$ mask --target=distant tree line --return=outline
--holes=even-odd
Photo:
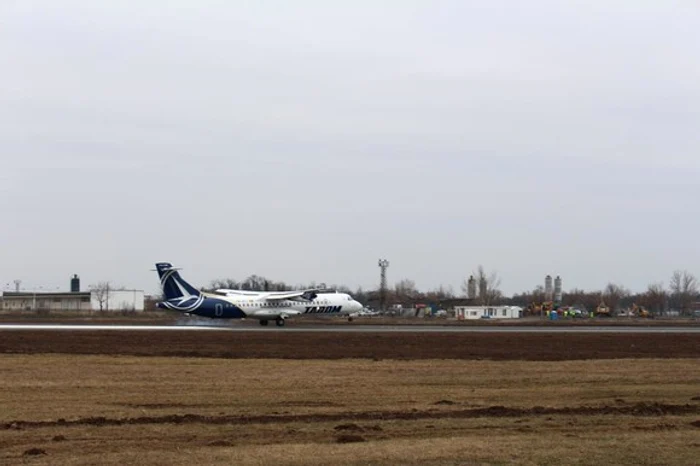
[[[575,288],[563,293],[560,305],[577,307],[583,310],[592,310],[603,303],[613,310],[628,308],[635,304],[658,314],[670,309],[677,310],[684,315],[691,314],[694,303],[700,301],[698,279],[686,270],[677,270],[671,276],[667,287],[661,282],[650,283],[644,292],[634,293],[620,284],[609,283],[601,290],[584,290]],[[545,289],[539,285],[533,290],[505,296],[500,289],[501,279],[496,271],[488,272],[480,265],[470,276],[475,282],[475,292],[471,302],[477,305],[516,305],[524,307],[545,302]],[[469,292],[469,282],[465,278],[459,295],[450,287],[441,286],[435,289],[426,291],[418,290],[414,281],[404,277],[387,290],[387,304],[412,305],[416,303],[440,303],[447,300],[460,299],[467,299]],[[237,289],[253,291],[287,291],[296,289],[327,288],[324,283],[312,283],[293,286],[284,282],[271,280],[259,275],[252,275],[242,281],[231,279],[220,279],[212,281],[204,290],[211,291],[218,289]],[[367,290],[360,287],[353,291],[343,285],[330,285],[328,288],[352,294],[354,298],[365,304],[378,301],[379,289]]]
[[[623,286],[615,283],[608,283],[602,290],[588,291],[580,289],[572,289],[567,292],[563,293],[561,305],[578,307],[588,310],[595,309],[599,304],[603,303],[613,310],[629,308],[633,305],[641,306],[653,313],[659,314],[669,310],[676,310],[682,315],[688,315],[692,312],[694,303],[700,300],[699,294],[700,290],[697,278],[691,273],[686,270],[673,271],[667,288],[662,281],[649,284],[645,291],[634,293]],[[541,303],[545,301],[545,289],[541,286],[537,286],[533,291],[516,294],[505,300],[509,304],[527,306],[533,303]]]

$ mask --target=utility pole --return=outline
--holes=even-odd
[[[381,270],[380,281],[380,310],[384,313],[386,310],[386,296],[387,292],[386,271],[389,266],[389,261],[385,259],[379,259],[378,264]]]

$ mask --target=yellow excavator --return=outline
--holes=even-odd
[[[639,306],[635,303],[636,304],[633,304],[631,309],[633,316],[643,318],[652,318],[653,314],[647,310],[644,306]]]
[[[609,307],[602,301],[601,302],[598,306],[595,311],[595,315],[598,317],[612,317],[612,313]]]

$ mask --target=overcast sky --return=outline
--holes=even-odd
[[[370,288],[379,284],[378,258],[390,259],[389,282],[410,277],[423,291],[443,284],[459,291],[462,280],[480,264],[499,273],[506,294],[535,288],[549,274],[562,276],[565,288],[600,289],[610,280],[641,292],[649,282],[664,281],[679,267],[700,275],[700,208],[700,7],[697,1],[622,0],[590,1],[325,1],[18,1],[0,1],[0,285],[23,279],[23,288],[67,289],[71,273],[80,274],[84,287],[99,280],[156,293],[159,281],[152,269],[155,261],[169,261],[184,268],[183,276],[199,286],[224,277],[242,279],[253,273],[292,283],[323,282]]]

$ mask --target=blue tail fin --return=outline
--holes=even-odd
[[[194,296],[198,296],[201,294],[198,290],[182,279],[177,269],[173,267],[171,263],[156,263],[156,269],[160,278],[161,286],[165,300],[169,300]]]

